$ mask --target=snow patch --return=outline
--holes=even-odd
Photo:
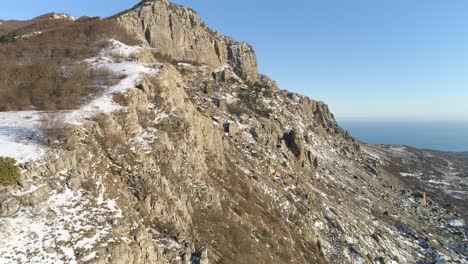
[[[122,212],[117,206],[114,200],[103,197],[105,206],[96,206],[97,202],[93,198],[85,196],[82,191],[74,191],[66,189],[59,193],[54,191],[52,196],[43,204],[35,208],[22,209],[15,217],[7,218],[0,218],[0,245],[0,263],[9,263],[13,262],[26,263],[77,263],[76,256],[76,251],[84,252],[93,248],[105,239],[109,235],[112,228],[110,220],[122,218]],[[92,259],[96,256],[91,253],[84,258]]]
[[[448,223],[449,226],[454,227],[462,227],[466,224],[465,223],[463,219],[451,219]]]
[[[76,18],[67,14],[61,13],[53,13],[50,18],[51,19],[66,19],[74,21],[76,20]]]
[[[414,173],[400,172],[400,176],[405,177],[420,177],[424,174],[420,172]]]
[[[109,58],[116,57],[121,57],[130,58],[136,55],[144,50],[142,47],[138,46],[129,46],[125,44],[114,39],[110,39],[112,40],[109,40],[109,46],[99,54],[103,57],[111,57]]]
[[[18,163],[24,163],[42,158],[46,155],[46,150],[37,137],[37,126],[40,116],[40,112],[34,111],[25,111],[23,112],[0,112],[0,156],[12,157],[18,161]]]
[[[12,193],[13,196],[23,196],[34,192],[43,187],[47,185],[48,184],[42,184],[38,186],[37,186],[33,184],[34,185],[31,185],[30,189],[29,189],[26,191],[19,191],[19,190]]]
[[[15,39],[25,39],[33,37],[37,35],[43,34],[42,33],[42,31],[36,31],[38,32],[34,32],[26,34],[20,36],[16,36]]]
[[[123,75],[127,76],[117,84],[106,89],[106,91],[97,98],[78,109],[66,115],[66,121],[72,124],[81,124],[82,120],[90,118],[101,113],[109,113],[125,108],[114,102],[113,95],[117,93],[123,93],[131,89],[135,89],[136,85],[144,74],[156,74],[160,71],[158,68],[159,64],[149,63],[144,63],[132,61],[116,62],[113,57],[115,55],[127,57],[133,56],[142,51],[142,47],[133,46],[129,46],[115,40],[110,40],[110,46],[102,52],[100,57],[88,59],[86,61],[96,68],[104,67],[110,70],[117,75]]]
[[[83,262],[87,262],[90,261],[96,257],[96,253],[95,251],[91,253],[81,259]]]
[[[218,73],[231,68],[231,66],[227,64],[224,65],[218,68],[217,68],[212,72]]]

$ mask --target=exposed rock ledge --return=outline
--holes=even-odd
[[[206,64],[216,68],[228,64],[232,66],[237,75],[246,81],[251,82],[256,81],[258,76],[256,56],[251,46],[245,43],[235,41],[227,37],[221,35],[209,29],[196,13],[191,9],[173,4],[166,1],[158,0],[160,1],[148,1],[141,3],[130,10],[120,15],[115,18],[120,24],[130,32],[136,33],[139,38],[153,48],[153,52],[161,57],[166,57],[169,59],[181,62],[188,62],[198,64]]]

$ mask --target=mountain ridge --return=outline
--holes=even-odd
[[[456,212],[457,204],[447,207],[439,201],[437,193],[442,191],[463,199],[464,188],[452,190],[454,177],[466,182],[461,165],[447,157],[399,146],[376,146],[357,141],[339,126],[326,104],[279,88],[274,81],[258,72],[255,54],[248,45],[224,37],[208,29],[192,10],[160,0],[150,1],[110,19],[130,33],[134,32],[139,46],[131,46],[114,39],[109,40],[99,53],[85,60],[94,68],[105,67],[121,77],[120,82],[107,85],[104,91],[77,109],[57,113],[67,122],[65,138],[46,139],[54,144],[49,146],[33,141],[49,155],[19,164],[23,171],[20,184],[0,187],[0,226],[5,232],[0,233],[0,260],[7,263],[170,263],[417,263],[468,261],[464,245],[466,217]],[[38,111],[0,113],[0,120],[11,122],[7,131],[34,131],[42,113]],[[430,190],[417,186],[423,181],[431,181]],[[448,173],[430,174],[443,168]],[[0,141],[6,136],[0,129]],[[14,139],[8,143],[21,144]]]

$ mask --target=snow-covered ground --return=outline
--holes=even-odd
[[[3,156],[15,158],[19,163],[23,163],[43,157],[46,152],[44,148],[36,137],[37,131],[36,126],[40,117],[40,112],[36,111],[26,111],[22,112],[0,112],[0,156]]]
[[[126,76],[120,82],[113,86],[107,88],[101,95],[79,109],[71,111],[64,112],[65,120],[72,124],[81,124],[83,120],[90,118],[100,113],[107,113],[122,109],[122,107],[113,101],[113,94],[118,93],[122,93],[130,89],[133,89],[143,74],[158,74],[157,64],[144,63],[128,60],[122,60],[122,58],[132,59],[135,55],[143,50],[141,47],[133,46],[129,46],[115,40],[109,40],[110,45],[102,51],[99,57],[93,58],[86,60],[93,67],[104,67],[110,69],[114,74]],[[22,112],[0,112],[0,156],[5,156],[15,158],[19,163],[23,163],[39,159],[45,156],[46,149],[37,138],[37,131],[36,127],[41,116],[42,112],[36,111],[26,111]],[[116,57],[122,62],[116,62]]]
[[[94,247],[101,244],[105,237],[110,234],[112,221],[122,218],[122,212],[116,205],[116,201],[104,195],[97,200],[84,196],[82,192],[66,189],[61,192],[53,191],[52,195],[45,203],[34,208],[24,208],[13,218],[0,218],[0,225],[2,232],[0,232],[0,263],[77,263],[92,259],[96,253],[92,251]],[[113,241],[128,239],[125,237],[113,237]],[[81,260],[77,259],[76,251],[84,255]],[[102,189],[102,186],[97,186]]]
[[[143,74],[158,74],[157,64],[151,63],[143,63],[129,60],[118,62],[113,58],[124,58],[131,59],[137,54],[144,50],[143,48],[136,46],[129,46],[113,39],[109,41],[109,47],[102,51],[99,57],[97,57],[86,60],[91,65],[98,68],[103,67],[111,70],[114,74],[126,76],[119,83],[106,89],[101,95],[79,109],[71,112],[66,115],[66,119],[69,123],[76,124],[80,124],[83,120],[101,113],[109,113],[124,108],[113,101],[113,95],[117,93],[123,93],[135,87]]]

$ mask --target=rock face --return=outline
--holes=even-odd
[[[218,35],[208,30],[192,10],[163,1],[147,1],[114,18],[148,45],[141,56],[114,58],[125,62],[139,60],[157,62],[148,64],[140,61],[142,67],[151,67],[158,70],[140,77],[137,84],[120,97],[115,111],[98,114],[82,121],[81,125],[70,128],[68,138],[43,160],[21,166],[23,170],[20,185],[0,189],[0,263],[180,263],[403,263],[466,262],[466,221],[453,210],[447,209],[435,200],[394,175],[393,170],[418,159],[408,155],[393,157],[383,146],[370,146],[355,140],[339,127],[327,105],[300,95],[280,90],[274,81],[257,73],[254,55],[250,47]]]
[[[161,58],[165,58],[181,62],[188,62],[198,64],[206,64],[216,68],[227,64],[231,65],[239,77],[246,81],[256,81],[258,75],[256,57],[251,46],[245,43],[238,42],[224,36],[218,34],[209,29],[193,10],[170,3],[164,0],[157,1],[145,1],[116,18],[119,23],[130,32],[136,33],[139,38],[152,47],[155,54]]]
[[[14,215],[19,209],[21,205],[19,201],[13,197],[9,197],[8,196],[0,198],[0,217],[6,217]]]

